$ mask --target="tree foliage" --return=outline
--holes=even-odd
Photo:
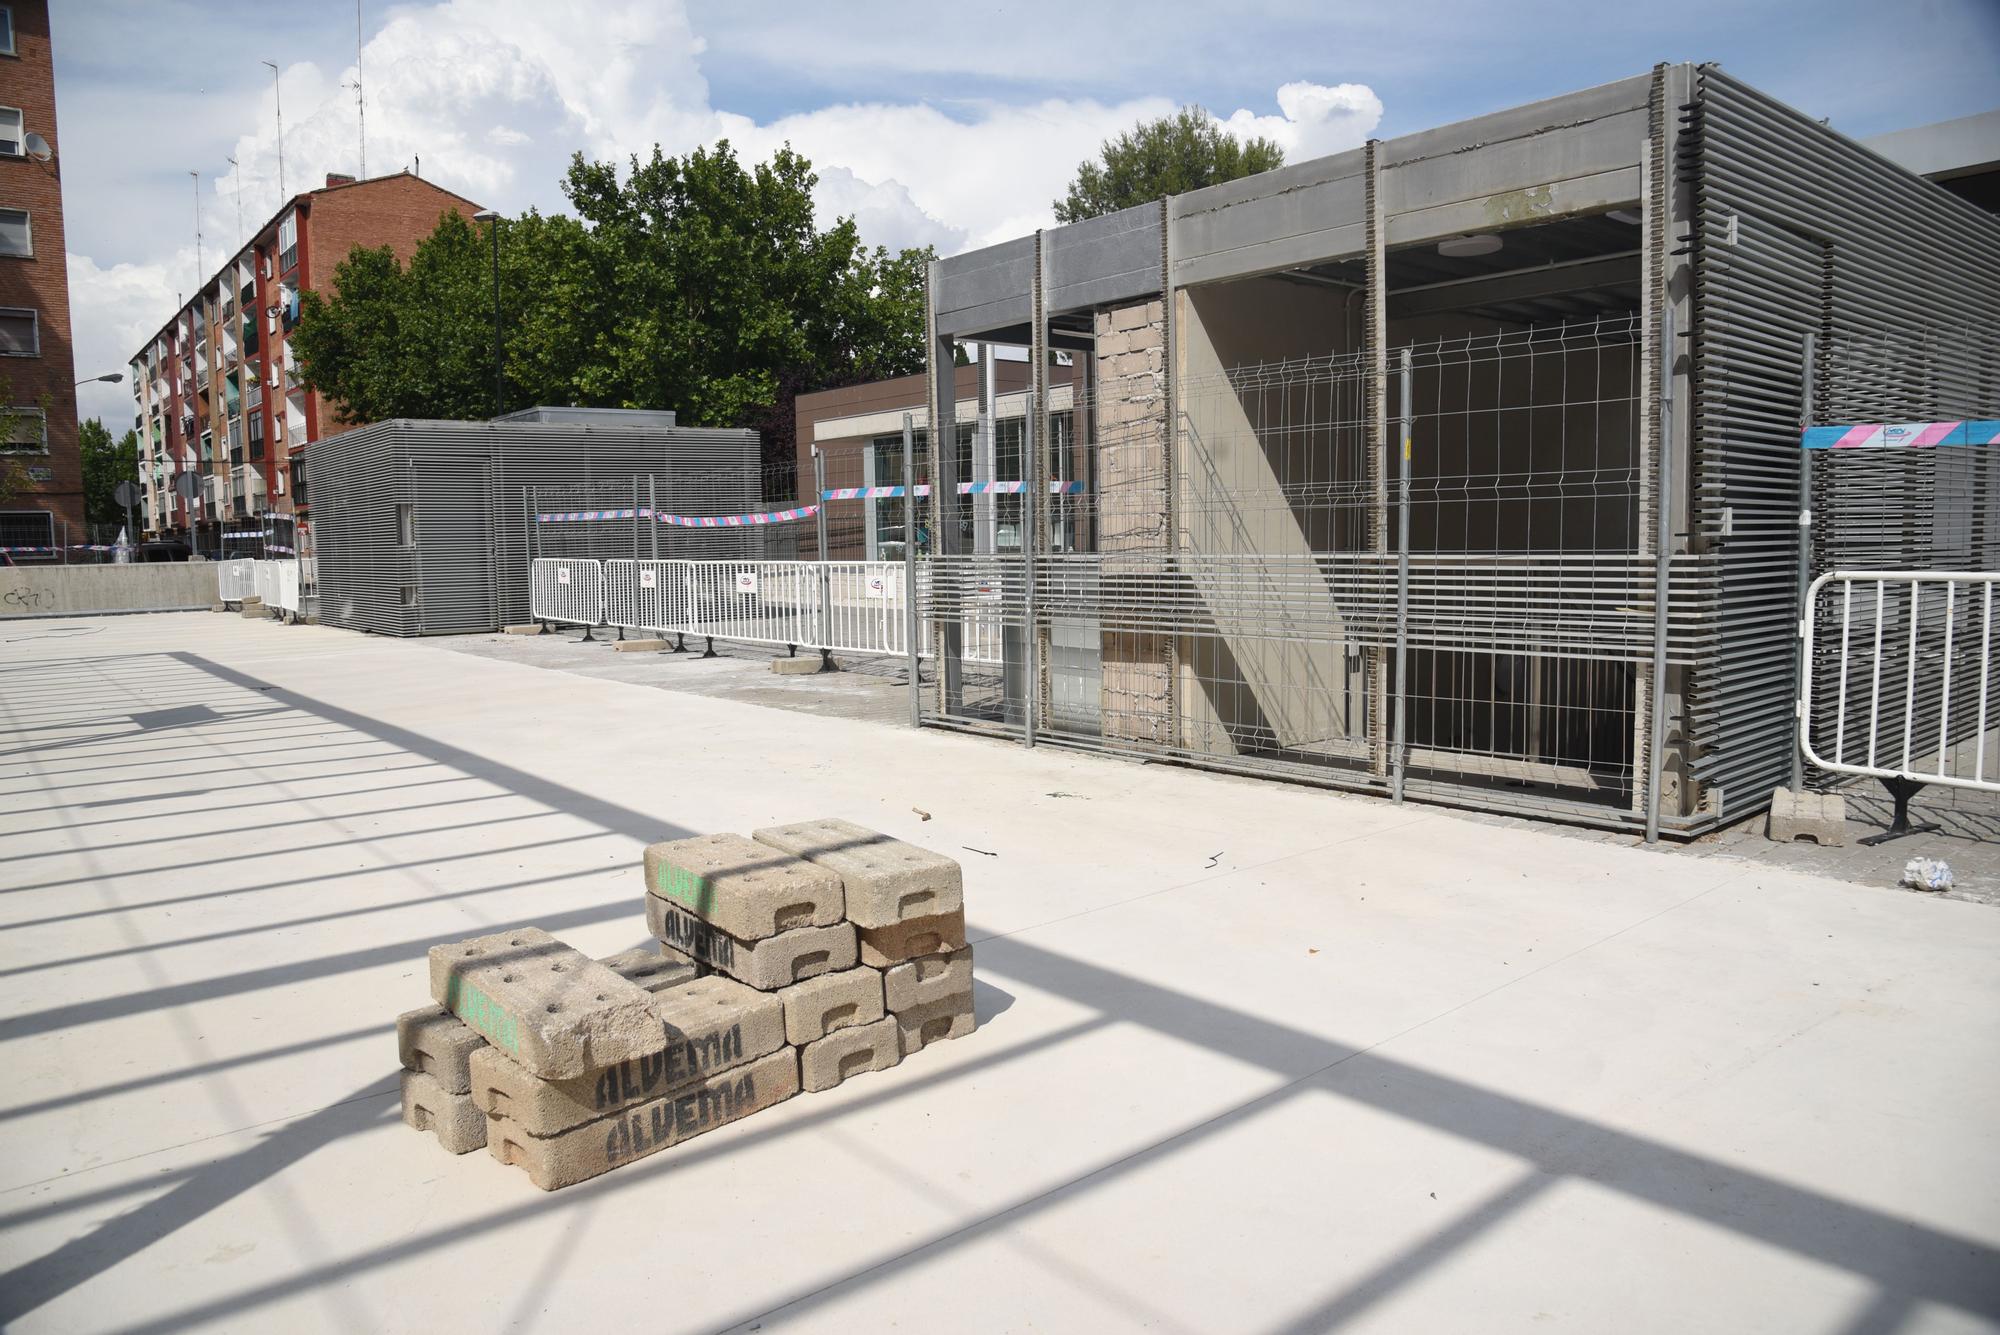
[[[727,142],[680,157],[633,158],[626,169],[574,156],[562,187],[576,217],[527,214],[499,222],[505,405],[511,410],[535,404],[674,409],[687,425],[758,427],[772,463],[792,458],[793,399],[798,393],[915,372],[923,366],[923,298],[928,249],[895,254],[862,246],[851,218],[822,230],[813,219],[811,163],[786,147],[765,163],[745,167]],[[403,267],[388,250],[356,248],[336,269],[332,294],[304,293],[295,339],[304,374],[351,421],[420,417],[479,418],[494,412],[492,240],[485,228],[448,212]]]
[[[1285,154],[1275,141],[1259,137],[1239,142],[1198,105],[1188,105],[1169,115],[1143,123],[1103,145],[1097,158],[1081,163],[1064,199],[1053,202],[1057,220],[1069,223],[1282,166]]]
[[[122,438],[114,438],[99,418],[92,417],[80,423],[78,439],[86,522],[91,527],[123,524],[127,510],[116,500],[115,491],[120,482],[139,479],[137,430],[128,429]],[[138,534],[127,535],[136,541]]]

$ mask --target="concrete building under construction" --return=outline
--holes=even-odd
[[[1366,789],[1689,835],[1758,810],[1788,773],[1793,735],[1801,424],[2000,416],[2000,219],[1710,66],[1683,64],[937,260],[930,277],[928,442],[956,439],[955,345],[1023,346],[1036,403],[1025,446],[1026,556],[974,548],[964,451],[926,449],[929,608],[940,657],[924,720]],[[1916,452],[1861,482],[1828,468],[1810,508],[1816,550],[1846,560],[1989,569],[2000,563],[2000,451]],[[990,667],[962,649],[978,618],[1007,624],[1007,661]],[[1075,368],[1056,427],[1050,369],[1058,357]]]

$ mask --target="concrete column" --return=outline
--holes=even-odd
[[[1131,587],[1159,586],[1171,561],[1167,520],[1169,506],[1168,421],[1164,301],[1157,300],[1099,313],[1095,318],[1097,406],[1098,549],[1102,555],[1102,579],[1107,588],[1128,580]],[[1174,742],[1171,712],[1172,663],[1166,634],[1105,626],[1101,633],[1102,679],[1100,704],[1104,739],[1164,747]]]
[[[936,325],[937,264],[934,260],[930,268],[928,298],[926,303],[930,423],[927,446],[929,459],[933,606],[934,613],[933,640],[937,653],[937,683],[940,712],[949,716],[963,713],[963,630],[949,576],[939,567],[957,565],[952,559],[962,554],[958,522],[960,499],[957,492],[955,376],[952,339],[938,336]]]

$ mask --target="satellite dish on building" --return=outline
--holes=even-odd
[[[39,162],[46,163],[52,159],[53,151],[47,140],[38,133],[30,132],[24,138],[24,148],[27,156]]]
[[[143,498],[143,492],[137,483],[127,480],[119,483],[114,491],[114,498],[120,506],[129,507],[139,504]]]
[[[194,500],[200,489],[200,479],[194,472],[184,471],[177,474],[173,485],[176,493],[184,500]]]

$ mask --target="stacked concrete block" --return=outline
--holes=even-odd
[[[799,1091],[799,1071],[796,1050],[786,1047],[739,1067],[720,1071],[692,1087],[666,1094],[617,1114],[545,1137],[526,1136],[505,1115],[489,1118],[488,1149],[499,1162],[523,1168],[538,1188],[553,1190],[582,1181],[783,1101]]]
[[[862,1073],[887,1069],[928,1043],[972,1031],[972,953],[966,945],[960,868],[954,861],[840,820],[823,820],[759,831],[754,840],[722,834],[653,845],[644,852],[646,922],[661,944],[592,961],[540,929],[523,928],[432,949],[429,980],[435,1004],[398,1020],[404,1118],[457,1154],[481,1145],[548,1191],[583,1181],[808,1090],[825,1090]]]
[[[473,1052],[487,1045],[484,1037],[442,1007],[434,1005],[403,1013],[396,1021],[400,1066],[402,1119],[415,1130],[434,1132],[441,1145],[451,1153],[462,1154],[486,1144],[485,1118],[470,1098],[470,1059]]]
[[[843,820],[825,819],[755,831],[758,842],[800,857],[841,876],[848,917],[856,925],[859,963],[881,974],[885,1008],[901,1057],[931,1042],[972,1032],[972,956],[965,939],[961,869],[957,861]],[[849,1062],[854,1072],[881,1068],[859,1063],[851,1036],[839,1046],[802,1054],[806,1089],[827,1088],[830,1061]]]
[[[701,970],[695,962],[677,953],[670,957],[657,948],[651,949],[641,946],[603,959],[598,962],[648,992],[657,993],[701,977]]]
[[[850,1077],[895,1066],[901,1059],[898,1024],[894,1017],[886,1016],[870,1023],[840,1029],[799,1048],[802,1085],[808,1091],[819,1091],[832,1088]]]
[[[619,1061],[657,1051],[662,1044],[660,1023],[648,992],[537,928],[524,928],[430,949],[429,970],[433,998],[530,1071],[545,1078],[568,1078]]]
[[[487,1147],[504,1163],[522,1167],[539,1187],[549,1190],[579,1182],[789,1097],[798,1090],[797,1055],[786,1039],[783,1003],[777,996],[720,976],[692,979],[651,994],[656,1035],[652,1050],[565,1078],[544,1078],[492,1045],[474,1052],[470,1060],[472,1101],[487,1121]]]
[[[777,990],[819,975],[854,967],[858,955],[854,927],[845,921],[842,878],[809,862],[739,836],[721,834],[656,844],[644,850],[647,926],[670,948],[759,990]]]

